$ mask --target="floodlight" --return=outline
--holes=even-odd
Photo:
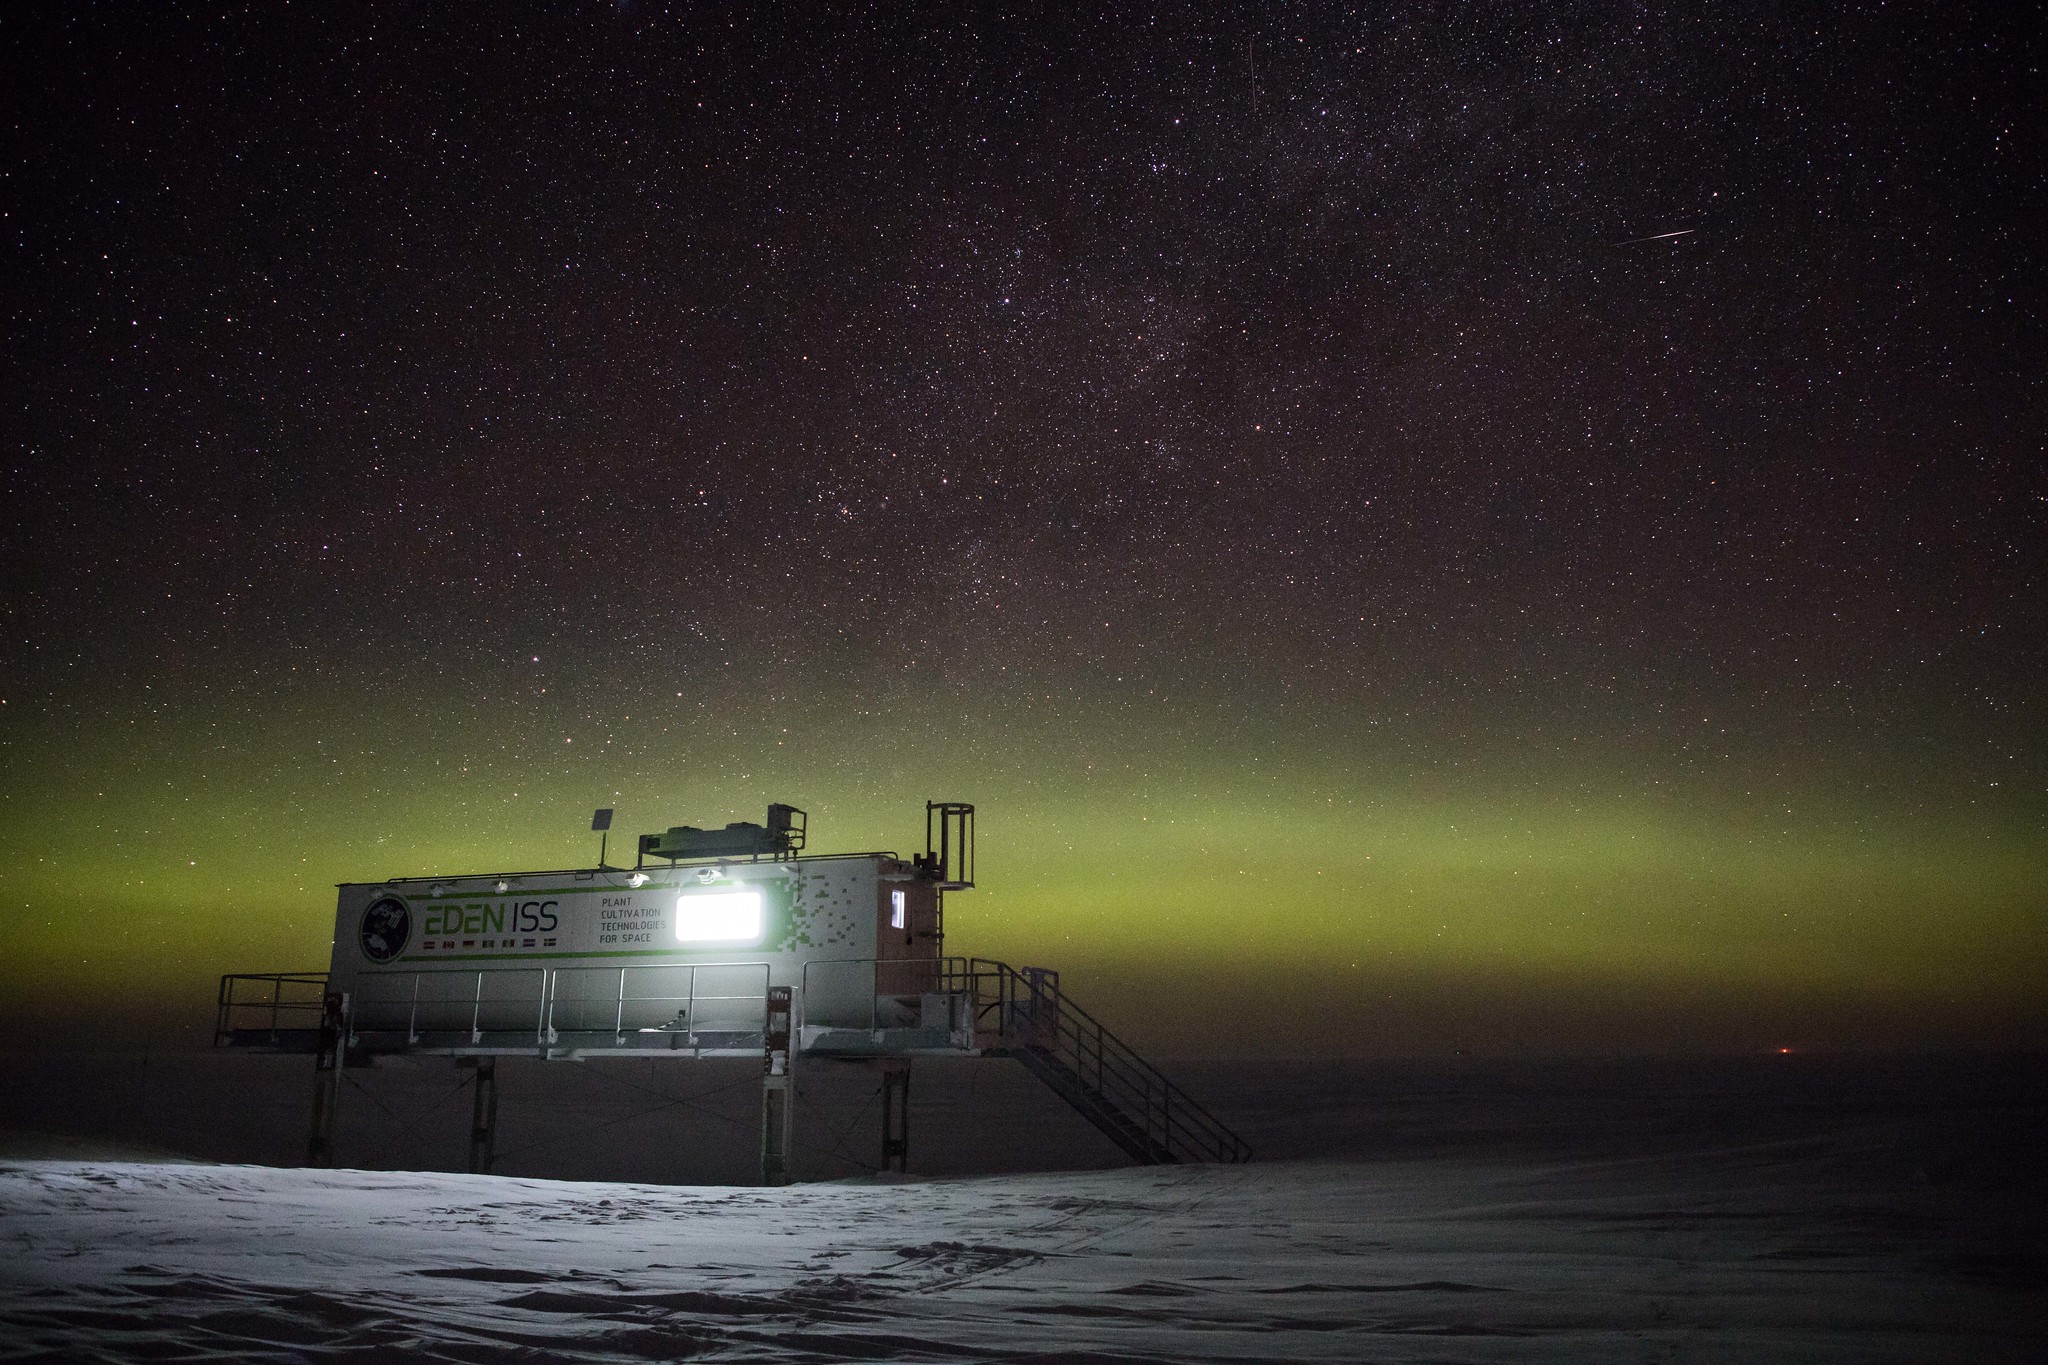
[[[762,898],[759,891],[692,892],[679,896],[677,901],[676,930],[678,941],[686,943],[742,943],[760,940],[764,929]]]

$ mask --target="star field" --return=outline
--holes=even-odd
[[[2039,1040],[2043,869],[2039,33],[1991,8],[1838,11],[1277,7],[1100,16],[850,8],[783,15],[594,4],[523,11],[35,10],[13,18],[0,736],[0,979],[31,1014],[105,990],[172,1016],[203,1014],[215,974],[324,962],[336,880],[588,862],[588,810],[616,805],[622,830],[755,818],[770,799],[808,807],[822,848],[911,847],[927,796],[980,804],[983,886],[949,906],[949,948],[1050,963],[1134,1034],[1228,1049],[1802,1047]]]

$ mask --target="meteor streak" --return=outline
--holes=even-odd
[[[1617,246],[1636,244],[1645,242],[1675,238],[1690,235],[1697,230],[1691,229],[1684,229],[1612,243]]]

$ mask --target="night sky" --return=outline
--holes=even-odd
[[[324,966],[337,881],[589,864],[591,809],[617,807],[619,834],[760,817],[771,799],[807,807],[817,849],[920,848],[927,797],[978,803],[982,886],[949,899],[949,950],[1054,965],[1095,1012],[1166,1051],[1477,1052],[2000,1046],[2048,1040],[2048,771],[2043,762],[2044,105],[2038,13],[2024,6],[1245,6],[1085,15],[982,7],[254,6],[241,13],[152,4],[9,7],[0,694],[0,993],[16,1023],[118,1006],[204,1025],[218,973]]]

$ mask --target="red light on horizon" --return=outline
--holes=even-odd
[[[1777,1050],[1778,1054],[1783,1055],[1791,1054],[1793,1050],[1789,1047],[1779,1047]]]

